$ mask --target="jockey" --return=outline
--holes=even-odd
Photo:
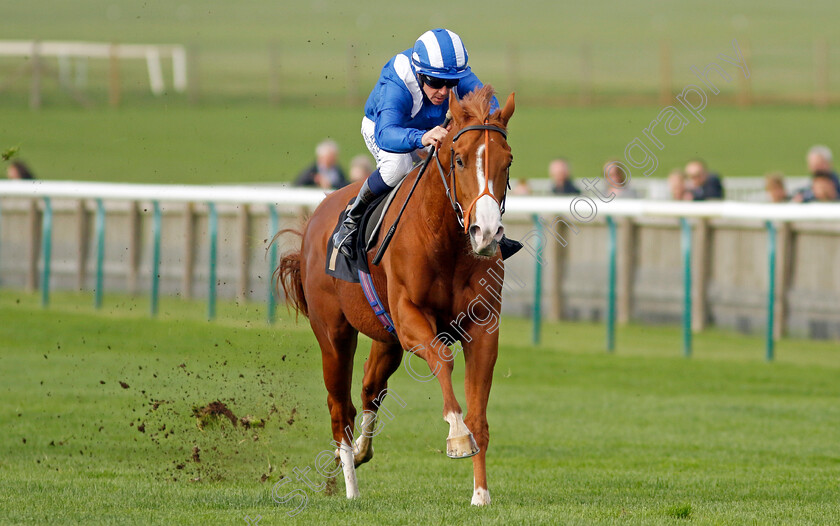
[[[466,48],[458,35],[446,29],[435,29],[426,32],[416,41],[414,47],[396,55],[383,66],[378,82],[367,99],[361,130],[366,145],[376,161],[377,168],[364,182],[333,241],[335,246],[347,257],[352,257],[358,223],[367,207],[374,199],[395,187],[411,170],[415,162],[419,160],[418,150],[434,145],[438,147],[448,131],[440,126],[447,112],[450,90],[460,98],[483,85],[468,66],[468,56]],[[521,248],[518,243],[502,238],[503,253],[511,242]],[[499,109],[498,100],[493,96],[491,112]]]

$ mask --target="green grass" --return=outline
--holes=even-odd
[[[190,184],[272,182],[289,181],[314,159],[314,145],[328,135],[340,142],[345,167],[351,157],[367,151],[359,133],[362,109],[297,106],[272,107],[265,104],[246,104],[227,107],[149,106],[110,110],[52,109],[38,113],[19,108],[5,108],[0,126],[0,149],[20,145],[19,157],[29,162],[38,177],[48,179]],[[805,173],[804,154],[812,143],[832,142],[840,109],[825,111],[791,107],[758,107],[747,110],[716,106],[712,98],[703,124],[692,120],[677,137],[661,134],[664,150],[654,150],[660,165],[654,176],[664,177],[672,167],[683,165],[689,157],[702,156],[723,175],[759,175],[775,169],[791,174]],[[626,145],[641,134],[660,110],[656,107],[624,108],[543,108],[520,103],[511,122],[509,140],[516,158],[510,175],[515,178],[545,177],[549,160],[558,155],[571,158],[576,177],[599,177],[602,164],[611,157],[623,157]]]
[[[393,406],[394,417],[376,440],[376,457],[359,470],[362,499],[347,503],[339,480],[337,497],[306,490],[309,505],[293,519],[285,515],[291,508],[273,503],[269,492],[281,474],[293,478],[286,488],[304,488],[291,471],[314,466],[315,455],[328,447],[330,436],[318,348],[305,323],[296,326],[288,315],[268,329],[259,305],[222,304],[219,322],[205,323],[202,304],[165,299],[159,320],[148,320],[146,301],[108,295],[103,311],[94,312],[88,295],[55,294],[50,310],[39,309],[37,296],[7,291],[0,293],[0,393],[0,523],[104,523],[181,524],[241,522],[246,515],[263,517],[261,524],[369,523],[638,524],[826,524],[840,521],[836,439],[840,430],[837,345],[786,340],[779,343],[776,363],[762,362],[762,340],[719,331],[697,334],[694,359],[681,359],[677,329],[630,326],[619,329],[617,354],[604,354],[601,324],[548,324],[540,347],[526,344],[527,320],[505,319],[489,412],[492,437],[488,460],[493,505],[485,509],[470,508],[471,463],[447,459],[441,452],[447,429],[440,416],[439,388],[415,382],[401,369],[389,386],[406,401],[406,407]],[[268,418],[266,428],[245,430],[223,422],[197,429],[191,408],[219,399],[237,414]],[[201,463],[192,462],[192,446],[199,446]],[[356,359],[358,369],[366,355],[364,342]],[[165,400],[155,411],[153,400]]]
[[[558,154],[572,159],[578,177],[597,176],[606,159],[623,156],[625,148],[657,115],[662,107],[580,108],[556,107],[561,96],[576,105],[583,69],[580,49],[588,43],[593,93],[621,98],[641,94],[656,96],[660,84],[659,41],[670,40],[673,46],[672,85],[675,91],[696,80],[689,67],[707,65],[721,53],[730,54],[732,38],[751,48],[751,77],[755,95],[794,94],[809,102],[815,86],[814,39],[825,39],[833,51],[839,43],[832,22],[840,16],[840,3],[824,0],[810,3],[807,9],[781,0],[737,4],[721,0],[676,6],[656,0],[641,0],[619,6],[605,0],[582,4],[527,2],[512,7],[502,0],[487,0],[478,11],[472,4],[449,4],[418,14],[416,3],[380,0],[354,4],[329,0],[298,3],[253,0],[246,6],[214,0],[144,3],[79,1],[62,3],[34,0],[4,6],[0,34],[9,39],[81,40],[188,44],[198,52],[199,103],[190,106],[186,96],[171,94],[156,98],[149,95],[146,67],[142,61],[121,63],[122,108],[107,109],[107,60],[89,61],[87,95],[94,107],[84,111],[58,88],[53,75],[44,80],[44,110],[28,111],[29,82],[25,77],[11,82],[22,59],[0,58],[0,151],[20,144],[20,158],[29,162],[39,177],[47,179],[176,183],[235,183],[288,181],[312,161],[315,143],[329,135],[341,142],[345,166],[353,155],[367,152],[359,135],[363,102],[385,61],[431,26],[448,26],[464,35],[475,71],[504,95],[515,89],[520,100],[510,139],[516,156],[514,177],[545,177],[547,162]],[[723,175],[758,175],[774,170],[796,175],[804,172],[804,153],[812,143],[832,143],[839,110],[820,111],[805,107],[760,107],[747,110],[726,106],[737,88],[733,81],[719,98],[711,96],[704,125],[693,120],[678,137],[664,137],[657,177],[694,156],[702,156]],[[279,52],[278,105],[268,104],[272,77],[268,47]],[[840,54],[829,51],[829,86],[840,86]]]
[[[269,88],[269,45],[279,52],[281,92],[286,97],[316,101],[326,99],[343,101],[349,89],[366,92],[388,57],[411,46],[418,35],[433,27],[447,27],[462,34],[476,71],[505,90],[520,87],[527,97],[550,98],[560,94],[576,97],[583,76],[582,47],[588,44],[592,82],[595,91],[615,94],[657,93],[659,82],[659,41],[669,40],[673,47],[673,77],[677,86],[693,78],[689,65],[704,65],[729,50],[733,37],[750,44],[754,70],[754,91],[758,94],[811,94],[814,86],[814,39],[823,38],[836,47],[838,40],[833,22],[840,14],[838,4],[829,0],[809,1],[807,9],[783,0],[749,1],[736,4],[722,0],[677,5],[659,0],[640,0],[619,4],[605,0],[577,3],[518,2],[515,7],[502,0],[487,0],[478,7],[470,3],[430,5],[425,9],[404,0],[374,0],[360,4],[326,0],[310,2],[277,2],[253,0],[244,5],[218,0],[182,0],[178,2],[113,2],[106,4],[93,0],[58,3],[47,0],[32,0],[4,6],[0,32],[4,39],[75,40],[136,43],[185,43],[198,50],[201,91],[211,97],[267,96]],[[122,64],[123,86],[132,93],[148,92],[144,63]],[[89,64],[90,91],[97,101],[104,104],[108,62],[100,59]],[[834,87],[840,79],[840,56],[830,54],[829,76]],[[0,72],[11,72],[19,61],[0,62]],[[26,94],[26,83],[18,82],[13,87],[16,92]]]

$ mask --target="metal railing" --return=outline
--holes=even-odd
[[[726,201],[706,202],[677,202],[615,198],[607,203],[584,196],[508,196],[506,217],[531,221],[534,229],[522,240],[536,261],[533,312],[533,342],[540,341],[543,258],[546,224],[542,217],[575,216],[577,221],[587,223],[600,216],[607,221],[607,351],[615,349],[617,232],[615,220],[622,218],[675,218],[680,220],[683,273],[683,351],[687,357],[691,354],[692,289],[691,276],[692,246],[692,227],[688,219],[738,220],[762,223],[767,235],[767,266],[769,289],[767,293],[767,331],[766,358],[773,360],[776,265],[776,224],[796,221],[836,223],[840,221],[840,204],[775,204]],[[324,191],[278,187],[151,185],[37,181],[0,181],[0,198],[23,198],[42,202],[41,231],[41,253],[43,258],[40,285],[43,306],[49,305],[53,216],[53,200],[89,200],[95,202],[95,306],[102,305],[106,220],[105,201],[149,202],[153,208],[151,294],[151,315],[155,316],[158,308],[162,226],[161,203],[204,203],[208,208],[208,319],[215,318],[217,276],[216,269],[218,235],[217,204],[264,205],[268,207],[268,240],[279,230],[278,208],[287,212],[295,207],[315,208],[325,196]],[[276,246],[268,252],[269,275],[277,264]],[[275,312],[274,295],[268,292],[268,316],[271,321]],[[579,210],[584,203],[588,214],[584,217]]]

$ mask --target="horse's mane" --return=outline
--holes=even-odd
[[[476,90],[469,93],[461,100],[461,104],[467,118],[472,118],[482,122],[491,118],[490,114],[491,108],[491,102],[495,92],[494,88],[489,83]]]

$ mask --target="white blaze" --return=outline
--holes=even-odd
[[[498,204],[492,196],[484,195],[476,201],[475,210],[475,224],[479,227],[479,231],[475,235],[475,240],[479,247],[484,247],[488,245],[494,237],[498,241],[502,235],[496,235],[502,226],[500,209]],[[480,194],[485,188],[486,176],[484,172],[484,162],[483,157],[485,153],[485,145],[483,144],[478,147],[476,157],[476,172]],[[488,186],[489,193],[494,193],[493,181],[489,181]]]

